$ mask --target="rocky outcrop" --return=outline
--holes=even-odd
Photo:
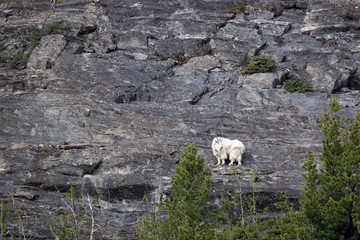
[[[342,107],[341,113],[350,118],[359,108],[359,76],[358,69],[360,58],[358,50],[358,4],[353,1],[270,1],[263,0],[246,6],[245,10],[230,10],[243,1],[170,1],[66,0],[51,6],[48,0],[34,1],[12,0],[0,3],[0,54],[2,58],[0,77],[0,198],[7,202],[12,193],[17,204],[26,214],[32,239],[50,238],[49,223],[53,217],[65,210],[60,196],[73,185],[78,193],[89,194],[96,200],[100,199],[106,216],[112,220],[100,233],[99,239],[111,239],[120,231],[121,239],[136,239],[134,228],[141,216],[152,209],[152,203],[169,196],[171,179],[182,147],[187,141],[196,142],[201,155],[212,169],[213,184],[211,202],[215,207],[221,196],[233,192],[237,184],[227,166],[214,166],[216,160],[211,151],[211,141],[216,135],[241,140],[246,146],[242,165],[236,168],[241,174],[253,169],[259,181],[261,203],[273,210],[278,192],[286,191],[295,203],[300,196],[302,165],[310,148],[317,158],[321,152],[321,134],[317,125],[318,115],[328,111],[328,101],[332,93],[337,93]],[[58,34],[45,35],[34,49],[21,45],[22,41],[30,43],[30,31],[21,31],[25,26],[41,29],[47,24],[61,19],[70,27],[71,39]],[[248,61],[255,55],[269,56],[277,61],[277,68],[271,73],[240,74]],[[314,87],[314,91],[306,93],[289,93],[282,87],[290,72],[304,79]],[[25,51],[25,57],[14,64],[15,56],[20,49]],[[244,177],[243,191],[250,191],[248,179]]]
[[[61,53],[64,49],[67,43],[65,37],[62,35],[56,34],[58,35],[50,35],[44,36],[41,40],[40,44],[34,50],[30,56],[27,62],[27,68],[30,69],[51,69],[55,64],[56,59]]]

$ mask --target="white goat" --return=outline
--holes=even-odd
[[[225,164],[225,160],[229,157],[230,162],[229,166],[233,165],[236,160],[240,166],[241,165],[242,155],[245,150],[245,147],[241,141],[237,140],[232,140],[220,137],[215,137],[212,143],[212,147],[213,153],[216,157],[218,161],[216,165],[223,164]]]

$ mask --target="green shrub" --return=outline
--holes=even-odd
[[[290,79],[286,80],[284,84],[286,90],[290,92],[294,92],[297,91],[301,93],[307,92],[309,91],[313,91],[313,87],[310,84],[306,83],[305,78],[299,78],[294,75],[295,74],[290,74]]]
[[[65,240],[68,239],[89,239],[89,234],[86,230],[84,226],[88,225],[90,217],[89,211],[84,203],[79,198],[78,201],[75,197],[76,192],[73,186],[71,186],[68,192],[65,193],[66,197],[61,199],[68,210],[58,216],[52,218],[53,223],[49,225],[52,237],[55,239]]]
[[[171,200],[166,200],[160,204],[155,205],[161,211],[155,211],[145,218],[138,224],[137,233],[141,240],[164,239],[181,240],[185,239],[200,240],[211,240],[215,239],[216,231],[218,225],[217,221],[221,208],[214,211],[207,211],[206,206],[210,195],[211,173],[211,169],[205,166],[205,160],[197,155],[197,149],[195,144],[188,143],[186,147],[182,150],[179,162],[172,177],[171,185],[173,190],[171,196]]]
[[[51,23],[44,26],[40,29],[34,26],[22,28],[18,31],[23,35],[26,40],[27,45],[32,47],[36,46],[40,43],[40,39],[44,36],[54,34],[60,34],[65,36],[67,40],[71,40],[70,31],[70,26],[64,25],[64,21],[63,20],[59,20]]]
[[[276,62],[272,59],[266,56],[255,56],[248,65],[242,72],[242,74],[248,74],[259,73],[268,72],[272,70],[276,67]]]
[[[13,57],[9,62],[12,67],[14,67],[24,59],[24,53],[23,55],[22,51],[18,50],[20,51],[17,51],[16,55],[14,56]]]
[[[2,51],[6,50],[7,46],[5,45],[0,44],[0,51]]]
[[[7,236],[9,229],[8,230],[10,223],[10,211],[7,204],[0,202],[0,240],[5,240]]]
[[[12,201],[10,203],[0,202],[0,240],[9,240],[22,239],[26,240],[31,239],[31,233],[28,227],[31,223],[27,220],[29,216],[26,214],[16,202],[13,194],[10,197]]]
[[[5,56],[1,55],[0,56],[0,62],[6,62],[7,60],[7,58]]]
[[[256,179],[255,170],[250,171],[242,174],[238,173],[234,167],[230,172],[234,177],[237,184],[234,193],[229,193],[231,198],[230,204],[231,206],[230,210],[234,215],[234,219],[229,219],[226,225],[219,230],[218,235],[218,239],[225,240],[246,240],[255,239],[259,240],[262,239],[262,228],[263,222],[260,218],[260,210],[258,204],[259,187],[259,183]],[[244,192],[242,185],[244,184],[242,178],[249,178],[249,182],[251,186],[251,192]],[[267,213],[267,208],[262,211]]]
[[[15,46],[17,50],[15,53],[9,52],[5,54],[5,51],[7,47],[4,43],[0,43],[0,52],[4,52],[0,57],[0,62],[4,62],[8,63],[13,67],[19,67],[20,65],[25,66],[28,58],[29,58],[36,46],[38,46],[42,37],[53,34],[59,34],[64,35],[67,41],[73,40],[70,34],[70,26],[65,25],[64,20],[59,20],[43,26],[41,29],[35,26],[24,27],[19,29],[15,32],[15,35],[20,35],[21,40]]]
[[[70,26],[64,25],[64,21],[62,20],[58,20],[60,21],[56,21],[47,25],[46,26],[47,30],[51,32],[50,34],[60,34],[66,36],[68,35],[70,30]]]
[[[311,223],[303,213],[299,212],[290,211],[282,215],[276,216],[275,218],[271,218],[263,222],[263,226],[265,229],[266,234],[264,234],[263,240],[272,240],[276,239],[283,240],[289,240],[312,239],[316,239],[314,230],[312,227]]]
[[[306,172],[304,176],[306,183],[302,187],[302,198],[300,202],[302,205],[302,211],[310,223],[316,234],[313,239],[358,239],[358,233],[360,229],[360,144],[360,115],[359,111],[347,124],[345,121],[345,117],[337,114],[340,109],[340,105],[335,94],[329,103],[331,112],[320,115],[318,122],[324,136],[322,142],[322,153],[319,160],[322,164],[321,170],[318,170],[317,165],[311,152],[309,152],[308,161],[304,163],[303,167]]]

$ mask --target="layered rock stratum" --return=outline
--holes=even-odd
[[[90,194],[102,207],[104,213],[97,218],[100,223],[105,217],[112,220],[97,235],[97,239],[113,239],[117,234],[122,239],[136,239],[135,227],[140,218],[153,208],[153,203],[169,197],[171,176],[174,172],[181,149],[188,142],[196,142],[200,154],[212,170],[211,206],[217,206],[222,196],[237,190],[237,183],[228,166],[215,166],[216,160],[211,151],[211,140],[217,136],[241,140],[247,148],[243,156],[243,165],[235,167],[240,174],[254,169],[259,185],[260,202],[272,211],[279,193],[286,191],[294,203],[301,197],[302,167],[310,148],[317,159],[320,155],[322,136],[317,123],[319,114],[329,111],[328,102],[332,94],[337,94],[342,108],[340,113],[349,118],[360,110],[360,73],[358,68],[360,61],[360,2],[353,0],[267,0],[253,1],[244,8],[239,7],[245,1],[229,0],[96,0],[73,0],[55,1],[41,0],[0,0],[0,72],[0,201],[14,202],[26,216],[31,239],[50,239],[49,221],[67,209],[60,197],[72,186],[81,194]],[[45,35],[25,59],[10,63],[22,45],[26,29],[39,28],[60,20],[70,28],[70,37],[58,34]],[[246,65],[255,55],[268,56],[277,61],[277,67],[271,73],[240,74]],[[289,92],[284,89],[284,83],[292,71],[313,86],[314,91],[305,93]],[[252,190],[246,175],[242,179],[244,192]]]

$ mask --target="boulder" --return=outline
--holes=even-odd
[[[53,35],[49,35],[42,37],[40,43],[33,51],[28,60],[27,64],[27,68],[31,69],[40,70],[44,70],[53,68],[55,64],[57,58],[61,53],[64,49],[67,43],[66,39],[63,35],[55,34]]]

